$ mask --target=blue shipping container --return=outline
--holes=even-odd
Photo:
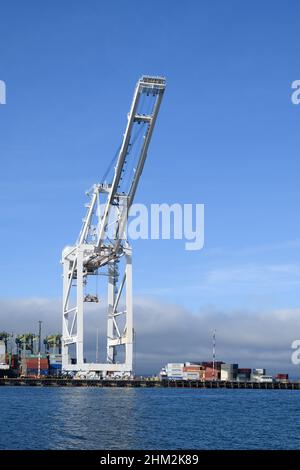
[[[38,369],[27,369],[27,375],[36,375],[36,377],[39,373]],[[40,371],[40,375],[43,376],[45,376],[49,374],[49,373],[48,369],[41,369]]]
[[[62,365],[60,364],[52,364],[54,363],[50,364],[50,368],[53,369],[61,369],[62,367]]]
[[[61,373],[61,369],[55,368],[50,368],[49,373],[52,376],[59,376]]]

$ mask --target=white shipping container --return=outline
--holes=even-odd
[[[256,375],[265,375],[266,371],[266,370],[262,368],[257,368],[259,369],[253,369],[253,374]]]
[[[184,364],[182,363],[168,363],[167,366],[168,369],[174,369],[172,368],[178,369],[183,368]]]
[[[232,380],[232,374],[227,370],[222,370],[221,368],[221,380],[224,381],[228,381]]]
[[[173,366],[169,367],[169,363],[166,368],[167,371],[172,373],[176,372],[177,374],[178,372],[182,373],[183,369],[183,365],[179,365],[179,367],[176,363],[176,365],[171,365]]]
[[[271,383],[273,382],[273,378],[272,376],[262,375],[257,378],[257,380],[258,382],[263,383]]]
[[[198,372],[184,372],[183,375],[183,379],[186,380],[199,380],[200,378],[200,376]]]

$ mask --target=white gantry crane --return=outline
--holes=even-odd
[[[90,198],[85,219],[76,244],[65,248],[62,253],[63,277],[62,367],[63,371],[72,371],[84,374],[94,373],[100,377],[113,376],[130,376],[133,372],[133,313],[132,290],[132,250],[127,239],[126,232],[128,213],[133,201],[146,158],[148,148],[166,85],[165,79],[160,77],[143,76],[138,82],[135,90],[126,128],[121,145],[117,153],[114,174],[110,183],[104,181],[95,185],[87,194]],[[86,292],[94,277],[108,281],[107,306],[107,357],[104,363],[87,363],[84,358],[84,314],[86,305],[98,301],[98,296]],[[119,348],[123,350],[121,354],[123,360],[118,363],[117,352]],[[124,273],[120,272],[121,263]]]

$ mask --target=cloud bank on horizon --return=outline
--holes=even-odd
[[[134,310],[136,339],[134,357],[136,374],[156,374],[166,362],[211,360],[212,352],[211,334],[213,329],[217,328],[217,360],[228,362],[238,362],[241,367],[265,367],[271,372],[289,372],[292,377],[300,377],[300,366],[293,365],[291,361],[291,345],[294,340],[300,338],[300,309],[280,309],[261,312],[247,309],[222,310],[212,306],[193,312],[178,305],[165,302],[149,297],[136,297]],[[0,320],[2,329],[17,334],[30,331],[37,332],[38,320],[43,320],[43,334],[61,332],[60,300],[40,298],[26,299],[0,299]],[[95,360],[96,340],[96,328],[99,327],[100,347],[101,360],[105,358],[105,342],[106,314],[103,307],[93,305],[85,318],[85,336],[86,356],[89,360]]]

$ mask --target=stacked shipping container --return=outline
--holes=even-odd
[[[288,374],[278,373],[275,378],[275,379],[277,382],[288,383],[289,381],[289,376]]]
[[[30,377],[34,377],[39,375],[44,376],[48,375],[49,371],[49,366],[48,359],[46,355],[31,355],[29,356],[21,359],[21,371],[22,375]]]
[[[184,364],[182,363],[168,363],[166,367],[166,372],[169,379],[174,380],[183,380],[183,370]]]
[[[186,364],[183,368],[183,379],[186,380],[204,380],[204,372],[205,370],[203,366],[197,364],[193,364],[187,363]]]
[[[220,377],[222,381],[232,381],[236,379],[237,378],[238,368],[238,364],[230,364],[224,363],[226,364],[221,364],[221,375]]]
[[[61,354],[50,354],[49,357],[49,374],[55,376],[60,375],[62,368],[62,358]]]
[[[249,368],[239,368],[238,371],[237,377],[237,381],[244,382],[250,381],[251,379],[251,374],[252,370]]]

